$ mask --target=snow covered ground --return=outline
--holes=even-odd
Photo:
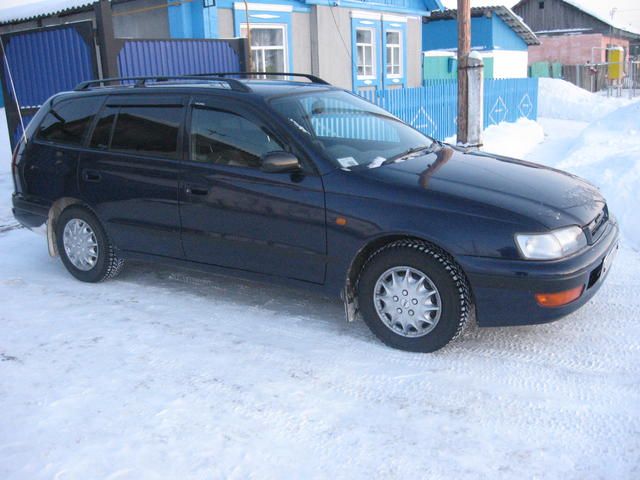
[[[66,273],[59,260],[48,258],[44,238],[23,229],[0,230],[0,479],[61,479],[364,478],[493,478],[640,479],[640,254],[631,248],[634,217],[625,222],[625,244],[602,291],[583,309],[556,323],[531,327],[479,329],[473,326],[459,340],[438,353],[427,355],[396,352],[377,342],[363,323],[345,324],[340,303],[277,287],[143,265],[130,265],[118,279],[98,285],[81,284]],[[536,137],[520,154],[553,166],[563,163],[599,177],[604,164],[577,164],[588,145],[599,145],[584,120],[543,118],[538,124],[494,127],[508,132],[505,139]],[[0,225],[11,224],[9,154],[4,149],[0,169]],[[514,148],[496,131],[489,131],[493,148]],[[616,188],[614,179],[604,187]]]

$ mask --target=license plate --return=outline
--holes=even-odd
[[[603,261],[601,276],[602,278],[609,271],[612,265],[618,251],[618,244],[616,244],[612,251],[607,255]]]

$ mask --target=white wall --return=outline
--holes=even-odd
[[[495,50],[490,52],[494,59],[494,78],[524,78],[528,76],[528,55],[527,51]]]

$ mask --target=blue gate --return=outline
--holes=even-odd
[[[20,118],[21,113],[25,126],[38,109],[49,97],[58,92],[73,89],[79,82],[96,78],[98,74],[92,22],[88,21],[59,26],[43,28],[6,34],[0,36],[4,48],[0,50],[1,64],[0,75],[12,148],[22,133]]]
[[[175,39],[143,40],[134,39],[122,41],[122,46],[117,57],[120,76],[182,75],[210,73],[217,72],[241,72],[246,70],[245,39]]]

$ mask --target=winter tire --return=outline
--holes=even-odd
[[[373,253],[363,267],[357,285],[359,309],[365,321],[374,334],[387,345],[402,350],[417,352],[432,352],[445,346],[460,334],[469,316],[472,305],[468,282],[462,270],[446,252],[425,242],[407,239],[391,243]]]
[[[78,279],[85,282],[100,282],[116,276],[122,269],[124,261],[118,258],[114,248],[99,221],[93,213],[81,207],[73,206],[63,211],[56,224],[56,239],[58,251],[64,265],[71,274]]]

